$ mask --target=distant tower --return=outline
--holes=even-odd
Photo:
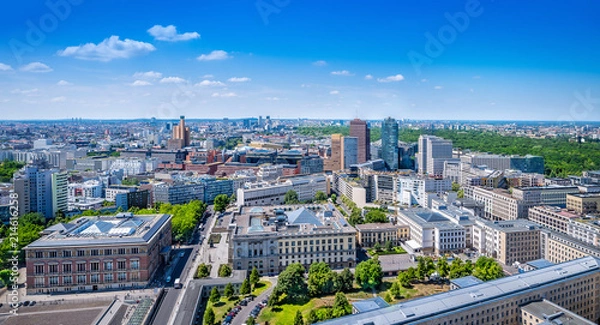
[[[395,119],[388,117],[383,122],[381,130],[381,138],[382,142],[381,151],[381,157],[384,161],[388,169],[393,171],[398,169],[398,125]]]
[[[182,143],[181,143],[183,147],[191,145],[190,144],[190,128],[185,126],[185,116],[181,115],[183,116],[180,116],[180,121],[179,125],[173,127],[173,139],[183,140],[182,141]]]
[[[370,160],[370,132],[367,122],[359,119],[355,119],[350,122],[350,136],[358,138],[358,146],[357,161],[359,164]]]

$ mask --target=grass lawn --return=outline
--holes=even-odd
[[[209,238],[208,242],[212,242],[214,244],[218,244],[221,240],[221,234],[211,234]]]
[[[375,249],[369,249],[368,251],[369,255],[373,256],[378,255],[386,255],[401,254],[405,254],[407,253],[402,247],[398,246],[396,247],[395,247],[390,251],[383,249],[381,251],[377,252],[376,253]]]
[[[212,307],[215,314],[215,319],[219,324],[224,318],[224,317],[229,310],[236,305],[240,298],[236,296],[232,296],[231,298],[221,297],[220,301],[214,304],[209,301],[206,308]]]
[[[254,289],[252,291],[252,295],[257,296],[259,295],[273,285],[272,284],[270,281],[259,281],[256,285]]]
[[[267,320],[270,324],[279,325],[284,325],[293,324],[296,313],[299,309],[302,313],[304,318],[306,318],[311,310],[328,304],[333,306],[333,295],[330,300],[326,300],[330,297],[322,298],[313,298],[303,305],[289,304],[285,304],[272,307],[267,307],[262,311],[257,320],[257,323],[265,323]]]

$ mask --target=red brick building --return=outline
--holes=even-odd
[[[168,260],[171,246],[171,215],[133,215],[125,213],[116,216],[82,217],[70,223],[55,225],[44,230],[44,236],[24,248],[26,257],[27,294],[46,294],[54,292],[69,292],[132,288],[140,288],[146,286],[158,268]]]

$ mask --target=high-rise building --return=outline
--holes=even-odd
[[[426,174],[435,176],[439,176],[443,175],[444,163],[446,161],[452,160],[452,142],[435,136],[427,135],[420,135],[418,143],[418,151],[417,155],[418,165],[418,172],[421,174]]]
[[[368,124],[364,121],[359,119],[355,119],[350,122],[350,136],[358,138],[358,150],[357,157],[358,163],[363,163],[371,159],[370,154],[370,132]]]
[[[40,213],[47,218],[53,218],[58,211],[62,210],[67,211],[67,195],[68,191],[67,182],[67,174],[56,169],[49,169],[47,163],[43,162],[37,162],[34,164],[28,165],[19,171],[14,176],[14,187],[15,191],[18,195],[19,207],[19,215],[21,216],[31,212],[36,212]]]
[[[398,125],[395,119],[388,117],[383,122],[381,132],[382,145],[381,150],[380,158],[384,160],[386,167],[390,170],[398,170]]]
[[[342,157],[343,153],[342,148],[342,134],[331,134],[331,144],[330,151],[331,149],[331,154],[325,165],[325,170],[332,171],[343,169],[342,162]]]
[[[183,140],[182,141],[181,143],[183,148],[190,145],[190,128],[185,126],[185,116],[180,116],[180,121],[179,125],[173,127],[173,139]]]
[[[355,137],[342,137],[342,145],[341,149],[342,153],[341,158],[342,158],[341,165],[342,169],[349,169],[351,165],[357,164],[358,151],[359,143],[359,139]]]

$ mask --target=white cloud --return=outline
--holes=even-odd
[[[162,78],[162,73],[153,71],[149,71],[145,72],[136,72],[133,76],[134,78],[139,79],[148,79],[152,80]]]
[[[237,97],[237,95],[236,94],[232,92],[227,92],[229,93],[214,93],[210,96],[215,97],[219,97],[226,98],[233,97]]]
[[[473,75],[473,79],[478,79],[482,78],[478,75],[474,76]]]
[[[277,97],[266,97],[265,100],[272,101],[278,101],[282,99],[278,97]]]
[[[33,62],[19,68],[21,69],[21,70],[26,72],[41,73],[45,73],[53,71],[53,69],[48,66],[47,65],[40,62]]]
[[[207,79],[214,78],[214,75],[210,74],[206,74],[201,78]]]
[[[150,82],[142,80],[137,80],[135,81],[131,84],[129,85],[134,86],[146,86],[153,85]]]
[[[373,78],[374,77],[370,74],[368,74],[363,78],[366,80],[372,80]]]
[[[389,76],[385,78],[378,78],[377,81],[380,82],[384,83],[389,82],[396,82],[404,80],[404,77],[400,74],[396,74],[398,75],[390,76]]]
[[[437,90],[443,89],[443,86],[438,86],[440,85],[436,86],[435,85],[434,89]]]
[[[342,70],[340,71],[332,71],[331,73],[332,75],[341,76],[351,76],[355,75],[351,73],[347,70]]]
[[[167,77],[160,80],[160,83],[183,83],[188,82],[184,79],[179,77]]]
[[[64,80],[59,80],[61,81],[57,82],[57,85],[60,86],[68,86],[73,85],[73,84],[69,82]]]
[[[334,91],[330,91],[329,94],[332,95],[338,95],[340,92],[337,90],[332,90]]]
[[[50,100],[50,101],[55,103],[60,102],[64,102],[66,101],[66,97],[64,96],[58,96],[60,97],[55,97]]]
[[[178,34],[175,26],[173,25],[164,26],[160,25],[155,25],[146,31],[157,40],[162,41],[167,41],[171,42],[184,41],[200,38],[200,34],[196,32],[187,32],[182,34]]]
[[[107,62],[116,59],[126,59],[134,56],[143,55],[156,50],[156,48],[151,44],[130,39],[120,40],[118,36],[113,35],[109,38],[105,39],[99,44],[89,43],[78,46],[71,46],[61,51],[57,51],[59,56],[70,56],[84,60],[93,60]]]
[[[215,50],[208,54],[203,54],[197,57],[197,60],[202,61],[224,60],[232,57],[225,51],[221,50]]]
[[[207,87],[214,86],[225,86],[225,84],[219,81],[204,80],[199,83],[198,82],[195,86]]]
[[[323,66],[326,66],[327,64],[327,62],[323,60],[319,60],[312,63],[314,64],[312,65],[321,67]]]
[[[421,79],[422,84],[423,83],[428,82],[428,79]]]
[[[475,91],[473,90],[475,89],[471,88],[468,90],[472,93]]]
[[[29,89],[23,90],[19,89],[15,89],[10,92],[13,94],[18,94],[31,96],[33,95],[39,91],[37,88],[32,88],[34,89]]]
[[[247,77],[233,77],[228,79],[229,82],[236,82],[238,83],[251,81],[251,79]]]
[[[14,69],[9,65],[2,63],[0,63],[0,71],[9,71]]]

